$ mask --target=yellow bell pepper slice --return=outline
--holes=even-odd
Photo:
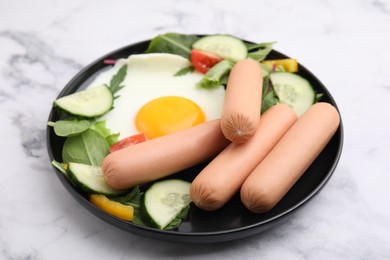
[[[281,65],[287,73],[288,72],[297,72],[298,70],[298,63],[296,59],[280,59],[276,60],[265,60],[261,62],[272,67],[275,64],[277,66]]]
[[[90,197],[90,201],[96,206],[102,210],[112,215],[124,220],[132,221],[133,219],[134,213],[134,209],[132,206],[123,204],[115,201],[110,200],[104,195],[96,194],[92,194]]]

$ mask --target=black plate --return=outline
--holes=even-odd
[[[64,186],[77,201],[93,214],[103,220],[121,229],[141,236],[168,241],[196,243],[204,243],[219,242],[238,239],[259,233],[276,225],[288,218],[291,214],[307,202],[319,192],[333,174],[341,154],[343,141],[343,128],[341,122],[338,130],[327,146],[299,180],[276,206],[270,211],[264,214],[254,214],[244,208],[237,195],[221,209],[214,212],[207,212],[195,207],[191,209],[188,219],[183,222],[176,231],[163,231],[152,228],[141,227],[114,217],[100,210],[90,203],[86,194],[71,185],[59,171],[55,169],[57,176]],[[58,97],[64,96],[86,87],[99,72],[108,68],[108,65],[103,64],[103,60],[110,59],[127,58],[130,54],[143,53],[150,41],[145,41],[127,46],[101,57],[78,73],[65,87],[61,92]],[[327,89],[310,71],[299,64],[299,74],[311,82],[316,91],[324,94],[321,101],[330,103],[336,107],[336,103]],[[55,135],[51,127],[47,127],[47,146],[50,159],[62,161],[61,152],[64,139]],[[172,177],[190,180],[203,168],[205,164],[194,167]],[[64,116],[56,109],[52,109],[48,121],[55,121]],[[289,58],[285,55],[273,50],[269,55],[267,59]]]

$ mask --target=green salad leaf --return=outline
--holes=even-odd
[[[219,62],[208,71],[203,78],[197,85],[199,87],[208,89],[211,88],[216,88],[222,85],[222,80],[226,80],[225,76],[230,73],[231,70],[234,64],[234,63],[231,62],[226,60],[222,60],[224,61]]]
[[[141,206],[140,205],[140,195],[142,195],[140,189],[139,185],[137,185],[127,194],[123,196],[119,197],[115,197],[111,199],[113,200],[126,205],[131,205],[137,207]]]
[[[113,200],[126,205],[131,205],[134,209],[134,214],[132,222],[140,226],[147,226],[147,224],[143,221],[142,216],[141,209],[142,197],[144,193],[140,191],[140,187],[138,185],[133,188],[131,192],[121,197],[112,198],[112,201]]]
[[[64,163],[61,163],[55,160],[51,160],[53,161],[51,162],[54,167],[56,168],[64,175],[68,178],[69,178],[69,175],[65,168]]]
[[[53,161],[51,162],[54,167],[60,171],[73,186],[77,186],[77,185],[73,179],[71,177],[67,171],[64,163],[61,163],[55,160],[51,160]]]
[[[66,163],[72,162],[79,163],[96,166],[100,167],[103,160],[105,156],[109,154],[109,146],[105,138],[95,130],[89,129],[78,135],[69,137],[65,141],[63,147],[62,154],[63,162]]]
[[[322,93],[316,93],[315,98],[315,102],[313,103],[316,103],[320,101],[324,94]]]
[[[81,120],[73,119],[71,120],[61,120],[54,122],[49,122],[48,125],[53,127],[54,131],[57,136],[66,137],[73,136],[81,133],[85,131],[89,128],[91,124],[90,121],[86,120]]]
[[[165,230],[171,230],[176,228],[181,224],[184,219],[186,219],[189,213],[190,207],[190,205],[186,206],[188,207],[183,208],[183,209],[172,221],[172,222],[167,225],[164,229]]]
[[[157,37],[153,38],[148,47],[145,53],[167,53],[176,54],[184,57],[189,59],[191,52],[193,43],[198,40],[198,37],[194,35],[181,34],[175,33],[165,33],[167,34],[158,35]]]
[[[189,67],[186,67],[180,70],[173,75],[175,76],[181,76],[185,75],[194,71],[196,69],[192,66],[187,66]]]
[[[123,65],[118,71],[111,79],[109,86],[108,86],[113,95],[125,86],[123,85],[121,85],[127,74],[127,65]],[[119,96],[114,96],[114,98],[117,98]]]
[[[277,95],[272,86],[269,75],[267,75],[267,76],[263,78],[263,89],[262,98],[261,109],[261,113],[263,113],[267,110],[272,106],[278,103],[279,103],[279,99]]]
[[[118,138],[120,134],[121,133],[111,133],[111,131],[110,129],[106,127],[106,120],[102,120],[104,121],[99,121],[92,124],[90,128],[96,131],[103,136],[106,140],[109,146],[113,145],[114,143],[118,142]]]
[[[251,44],[247,44],[248,52],[248,57],[253,59],[259,62],[265,59],[270,52],[272,51],[273,45],[276,42],[265,42],[267,43]]]

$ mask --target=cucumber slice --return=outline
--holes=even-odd
[[[68,113],[73,115],[85,117],[90,118],[101,116],[107,112],[112,108],[114,99],[112,94],[110,90],[107,86],[104,85],[92,88],[78,92],[72,94],[58,99],[53,104]]]
[[[289,105],[294,111],[298,117],[302,115],[315,101],[315,92],[312,86],[307,80],[296,74],[287,72],[275,72],[270,74],[270,79],[273,85],[275,91],[281,103]]]
[[[192,47],[199,50],[207,52],[228,60],[235,62],[246,58],[248,54],[247,48],[243,41],[239,39],[229,35],[212,35],[210,36],[206,36],[200,39],[194,43]]]
[[[152,226],[163,230],[183,209],[189,205],[191,201],[189,192],[190,188],[190,183],[182,180],[175,179],[171,179],[154,183],[144,194],[141,207],[146,221]]]
[[[88,193],[101,194],[105,195],[109,197],[125,194],[128,190],[118,190],[114,189],[107,185],[104,179],[101,167],[84,164],[70,162],[68,165],[68,169],[67,171],[72,179],[77,185],[79,187]]]

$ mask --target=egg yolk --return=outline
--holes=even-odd
[[[136,115],[135,123],[138,130],[139,131],[145,134],[148,139],[155,138],[188,128],[201,123],[205,121],[205,115],[199,106],[192,101],[186,98],[175,96],[164,96],[150,101],[144,105]]]

